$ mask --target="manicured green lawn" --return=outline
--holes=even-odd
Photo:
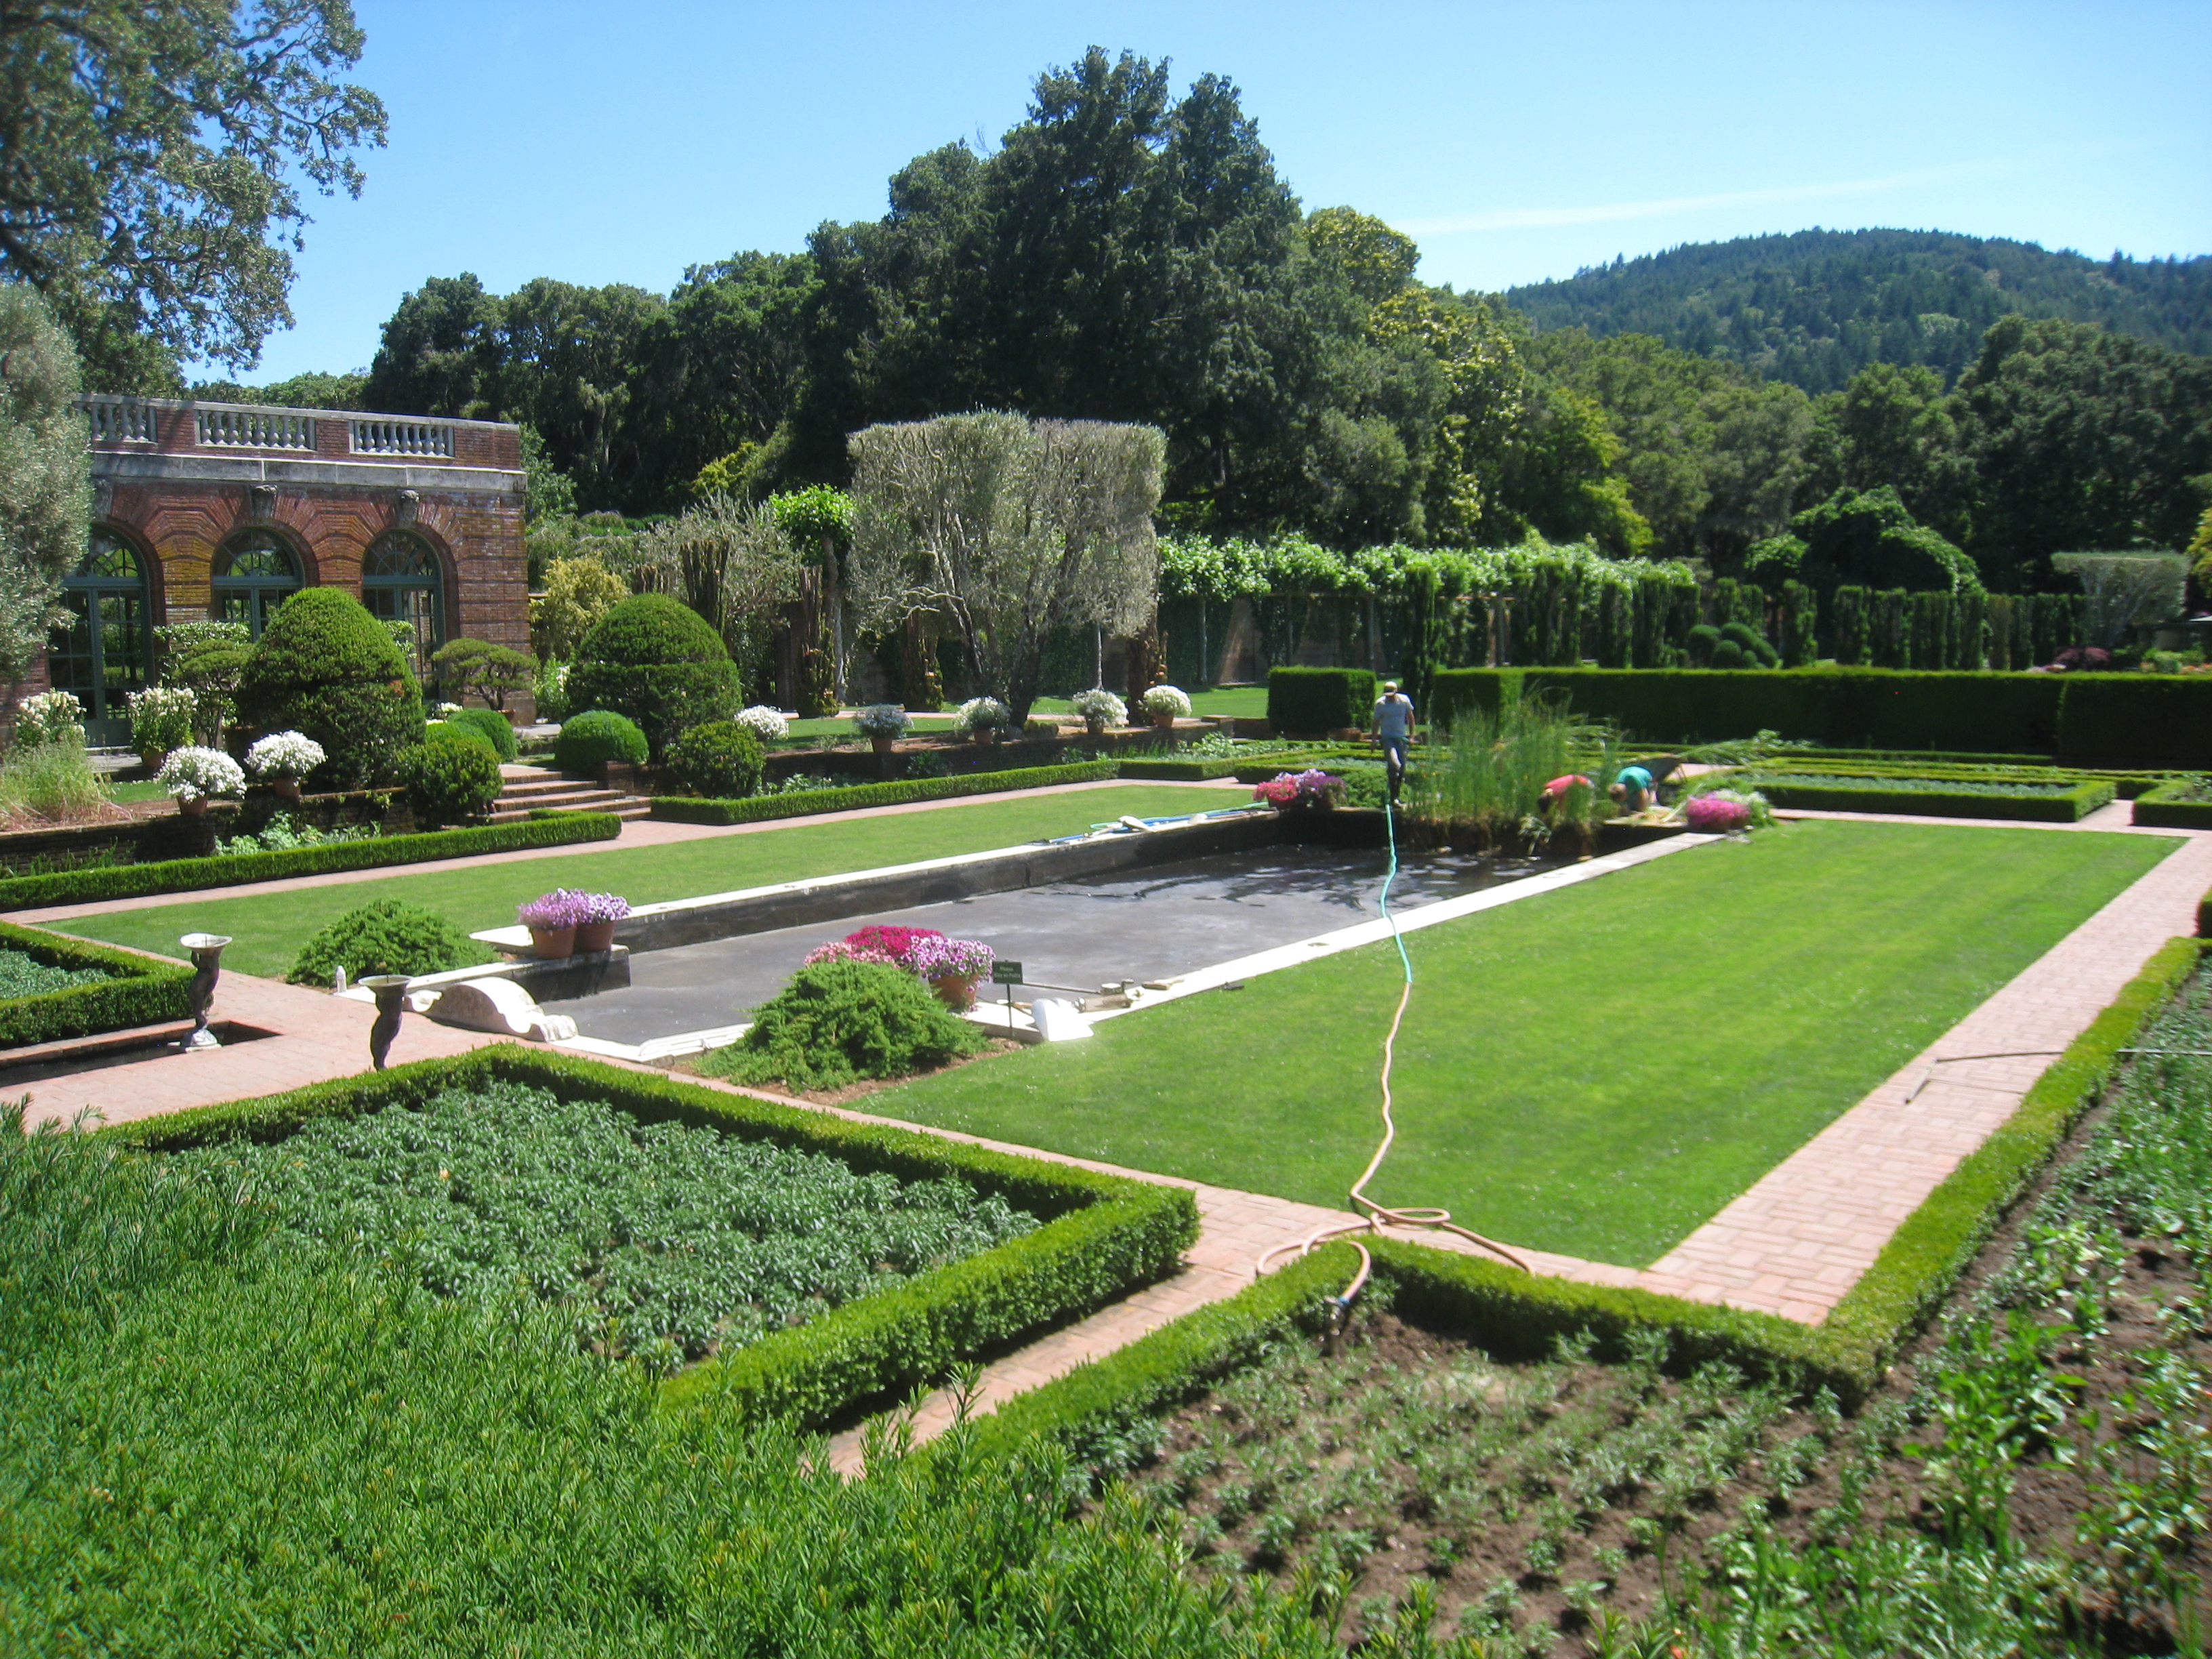
[[[1408,935],[1417,982],[1394,1075],[1399,1139],[1370,1194],[1387,1204],[1445,1206],[1467,1224],[1503,1240],[1625,1265],[1648,1265],[2173,849],[2173,841],[2116,835],[1814,822],[1681,853],[1628,872]],[[1100,1024],[1092,1040],[1024,1051],[874,1097],[871,1111],[1120,1164],[1321,1204],[1340,1205],[1377,1139],[1380,1042],[1402,981],[1395,951],[1385,943]]]
[[[1205,811],[1249,793],[1217,799],[1208,791],[1131,784],[1075,794],[1018,795],[914,813],[816,824],[676,843],[452,870],[423,869],[378,880],[250,896],[211,892],[201,901],[92,916],[62,925],[70,933],[174,955],[179,934],[195,930],[231,935],[235,940],[222,959],[226,969],[282,978],[310,935],[336,915],[383,897],[397,898],[439,910],[465,933],[514,923],[514,906],[557,886],[618,891],[638,905],[848,871],[945,857],[1075,832],[1120,816]]]
[[[152,779],[110,783],[109,788],[112,798],[118,802],[144,801],[163,798],[167,793],[161,784]]]

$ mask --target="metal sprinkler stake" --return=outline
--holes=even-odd
[[[187,1050],[216,1048],[222,1044],[209,1028],[210,1006],[219,975],[222,951],[233,941],[231,937],[195,933],[182,936],[179,943],[188,951],[196,970],[187,993],[195,1023],[191,1030],[182,1041],[181,1046]]]

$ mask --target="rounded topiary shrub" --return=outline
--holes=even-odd
[[[447,717],[447,724],[477,732],[489,743],[502,762],[514,762],[519,755],[519,746],[511,722],[500,712],[487,708],[465,708]]]
[[[291,983],[329,985],[337,967],[344,967],[351,982],[376,973],[417,975],[441,972],[488,958],[488,954],[434,911],[386,898],[342,915],[314,934],[304,945],[287,977]]]
[[[606,762],[644,763],[648,752],[647,738],[635,721],[611,711],[594,708],[574,716],[563,725],[555,742],[556,766],[566,772],[589,772]]]
[[[471,728],[440,722],[428,728],[424,741],[404,752],[396,769],[417,820],[428,827],[477,816],[499,796],[502,785],[500,758],[485,738]]]
[[[758,791],[764,769],[764,752],[755,732],[731,721],[711,721],[691,729],[670,745],[665,757],[667,765],[684,787],[702,797],[725,799],[750,796]]]
[[[617,605],[584,635],[566,684],[570,706],[609,710],[627,715],[643,730],[653,753],[661,754],[678,734],[703,723],[727,719],[743,705],[738,672],[722,640],[702,617],[678,601],[662,594],[634,595]]]
[[[334,588],[312,587],[297,591],[274,613],[247,661],[237,691],[240,716],[247,726],[265,731],[297,730],[323,746],[326,758],[312,777],[317,787],[356,787],[389,775],[402,752],[422,739],[424,721],[421,690],[388,629],[354,598]]]
[[[845,959],[826,960],[802,968],[782,991],[757,1011],[751,1025],[739,1042],[708,1054],[701,1070],[746,1083],[780,1081],[797,1090],[836,1089],[858,1080],[899,1078],[976,1051],[988,1041],[981,1028],[953,1013],[915,975],[896,965]]]

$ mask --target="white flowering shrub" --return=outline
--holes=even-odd
[[[966,732],[977,729],[1000,729],[1008,725],[1011,716],[1007,706],[998,699],[986,696],[970,699],[958,706],[954,722],[955,732]]]
[[[201,746],[186,746],[173,750],[161,764],[156,780],[168,794],[185,803],[205,798],[242,795],[246,787],[246,777],[238,763],[222,750]]]
[[[82,746],[82,707],[74,696],[65,691],[52,690],[24,700],[19,706],[14,738],[18,745],[31,748],[66,742]]]
[[[872,738],[880,737],[896,738],[905,735],[912,724],[910,716],[902,706],[895,704],[869,705],[858,710],[853,717],[853,723],[858,731]]]
[[[1144,693],[1141,700],[1142,705],[1147,712],[1156,715],[1165,714],[1178,718],[1188,717],[1192,713],[1192,704],[1187,694],[1175,686],[1163,684],[1151,688]]]
[[[129,694],[127,699],[133,746],[143,753],[164,753],[191,742],[198,701],[194,690],[185,687],[156,686]]]
[[[1127,724],[1127,710],[1124,701],[1116,694],[1103,689],[1093,689],[1079,692],[1072,700],[1073,709],[1087,720],[1099,720],[1109,726],[1120,726]]]
[[[252,744],[246,753],[246,766],[256,777],[303,777],[323,763],[326,756],[322,746],[297,731],[288,731],[264,737]]]
[[[764,744],[784,739],[788,734],[788,721],[779,710],[765,705],[756,705],[742,709],[733,718],[734,723],[750,731]]]

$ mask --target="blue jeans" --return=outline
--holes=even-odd
[[[1379,739],[1385,763],[1389,783],[1392,796],[1395,799],[1405,775],[1407,738],[1403,736],[1382,735]]]

